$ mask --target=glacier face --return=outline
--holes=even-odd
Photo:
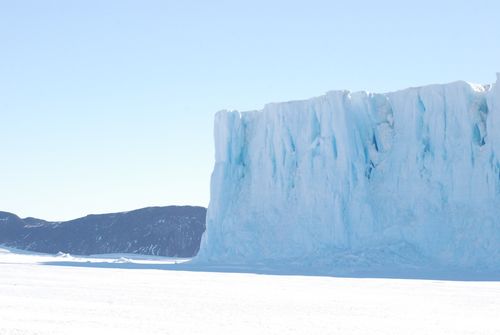
[[[269,104],[263,110],[242,113],[222,111],[215,116],[215,136],[216,160],[211,182],[211,198],[207,216],[207,227],[197,261],[232,264],[266,264],[270,262],[287,263],[337,265],[352,262],[388,264],[419,261],[456,267],[491,268],[500,266],[500,74],[497,74],[497,84],[479,85],[462,82],[413,88],[386,94],[376,94],[364,92],[334,91],[308,100]]]

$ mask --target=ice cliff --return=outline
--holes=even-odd
[[[385,264],[420,262],[458,267],[493,268],[500,266],[500,74],[497,74],[497,84],[479,85],[461,81],[448,84],[411,88],[391,93],[379,94],[363,92],[333,91],[309,100],[268,104],[262,111],[240,112],[220,111],[215,118],[215,138],[216,160],[211,182],[211,198],[207,216],[207,229],[203,238],[198,261],[231,264],[266,264],[270,262],[304,264],[344,265],[352,262]]]

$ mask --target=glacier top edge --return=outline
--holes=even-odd
[[[482,84],[461,80],[454,81],[446,83],[440,83],[417,86],[412,86],[402,89],[379,93],[366,90],[353,91],[344,89],[332,90],[328,90],[323,94],[302,99],[296,99],[284,101],[267,103],[260,109],[255,109],[242,111],[235,109],[221,109],[215,114],[222,113],[236,113],[241,118],[242,114],[260,113],[269,110],[273,110],[282,106],[291,105],[306,104],[313,101],[317,101],[332,96],[355,95],[362,95],[366,96],[373,95],[378,95],[387,96],[406,92],[437,89],[456,87],[467,87],[478,93],[490,91],[496,85],[500,82],[500,72],[496,72],[496,82],[491,84]]]

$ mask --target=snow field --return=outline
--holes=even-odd
[[[500,282],[475,282],[386,279],[362,279],[306,276],[288,276],[145,269],[112,268],[117,265],[109,258],[110,267],[94,267],[85,260],[75,258],[75,264],[80,262],[82,266],[61,266],[68,260],[60,257],[22,254],[0,253],[0,334],[48,334],[52,335],[67,334],[321,334],[482,334],[499,334]]]

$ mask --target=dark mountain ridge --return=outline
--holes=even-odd
[[[164,207],[151,207],[125,212],[91,215],[72,220],[60,222],[52,222],[30,217],[23,219],[14,214],[0,211],[0,244],[10,247],[40,252],[51,253],[61,252],[82,255],[114,253],[131,253],[175,257],[192,257],[198,252],[202,234],[205,230],[206,208],[194,206],[168,206]]]

